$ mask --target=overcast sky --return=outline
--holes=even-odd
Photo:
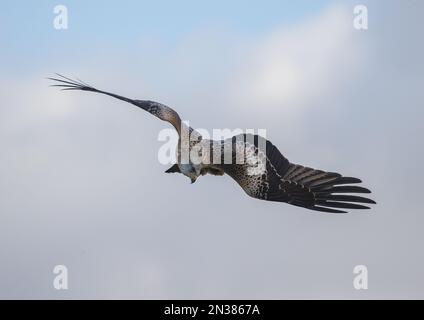
[[[55,1],[4,1],[0,15],[0,298],[236,298],[240,299],[325,298],[424,298],[424,215],[422,207],[423,156],[424,48],[422,38],[424,6],[423,1],[310,1],[189,1],[150,3],[138,1],[61,1],[68,8],[69,30],[54,30],[53,25]],[[153,99],[174,107],[195,128],[267,129],[267,136],[291,162],[362,178],[378,203],[372,210],[339,215],[323,214],[283,204],[249,199],[230,177],[201,177],[194,185],[184,176],[164,174],[167,168],[158,162],[159,131],[169,126],[134,107],[108,97],[82,92],[59,92],[44,78],[56,72],[79,78],[99,88],[138,99]],[[369,28],[363,32],[353,28],[353,8],[358,3],[368,6]],[[69,273],[69,290],[58,291],[53,288],[54,265],[66,265]],[[367,265],[369,290],[356,291],[352,284],[355,265]]]

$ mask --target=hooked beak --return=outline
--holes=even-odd
[[[191,178],[191,184],[193,184],[196,180],[198,178]]]

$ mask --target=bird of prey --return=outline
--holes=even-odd
[[[57,73],[57,77],[47,78],[56,82],[52,86],[59,87],[63,90],[79,90],[104,94],[132,104],[169,123],[175,128],[179,136],[176,153],[178,162],[168,169],[165,173],[181,173],[189,178],[193,184],[199,176],[210,174],[220,176],[226,174],[233,178],[248,195],[254,198],[271,201],[282,202],[312,210],[330,213],[346,213],[345,209],[370,209],[363,204],[375,204],[374,200],[354,194],[367,194],[371,191],[355,184],[361,183],[361,179],[343,176],[337,173],[318,170],[289,162],[271,142],[260,136],[251,134],[241,134],[228,139],[218,141],[203,138],[198,132],[185,124],[181,119],[178,113],[168,106],[154,101],[130,99],[116,94],[100,90],[79,80],[72,80]]]

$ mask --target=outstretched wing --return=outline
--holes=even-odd
[[[56,87],[62,88],[62,90],[79,90],[99,93],[107,95],[132,104],[148,112],[162,120],[171,123],[175,128],[180,135],[181,131],[181,120],[177,112],[171,108],[160,103],[154,101],[146,100],[137,100],[131,99],[115,94],[99,90],[85,83],[80,80],[73,80],[57,73],[58,78],[47,78],[56,82],[57,83],[51,86]]]
[[[337,173],[322,171],[290,163],[270,141],[256,135],[243,134],[234,137],[230,140],[223,141],[222,146],[231,143],[232,147],[232,163],[219,166],[229,175],[252,197],[265,200],[283,202],[313,210],[334,213],[346,213],[342,209],[369,209],[365,204],[376,204],[373,200],[353,194],[371,193],[368,189],[353,184],[361,183],[360,179],[349,177],[344,177]],[[240,158],[244,158],[244,163],[240,163]]]

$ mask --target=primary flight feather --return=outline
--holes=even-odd
[[[254,198],[271,201],[283,202],[313,210],[331,213],[345,213],[347,209],[370,209],[365,204],[375,204],[374,200],[354,194],[367,194],[371,191],[358,185],[362,180],[351,177],[345,177],[337,173],[328,172],[290,163],[271,142],[258,135],[246,134],[237,135],[231,138],[220,141],[205,139],[195,130],[185,125],[176,111],[171,108],[160,103],[148,100],[135,100],[97,89],[79,80],[73,80],[58,74],[56,78],[47,78],[57,83],[51,86],[59,87],[63,90],[78,90],[94,92],[104,94],[132,104],[171,124],[177,130],[179,137],[177,152],[177,162],[165,172],[170,173],[181,173],[190,178],[192,184],[199,176],[208,174],[217,175],[227,174],[235,180],[248,195]]]

